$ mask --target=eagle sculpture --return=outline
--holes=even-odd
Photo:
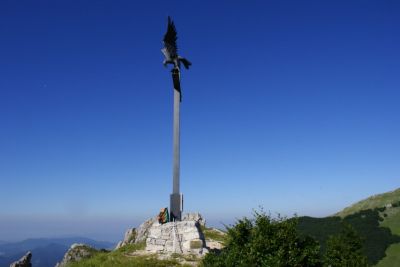
[[[185,58],[181,57],[177,54],[178,50],[176,42],[177,40],[177,32],[174,23],[168,15],[168,24],[167,31],[164,36],[163,43],[164,41],[164,48],[161,50],[165,57],[165,59],[163,62],[164,66],[167,66],[167,64],[172,64],[174,65],[174,69],[180,69],[180,64],[182,63],[187,70],[191,66],[191,62],[189,61]]]

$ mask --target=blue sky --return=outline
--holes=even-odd
[[[213,226],[230,223],[260,206],[273,213],[326,216],[370,195],[398,188],[400,179],[400,74],[400,5],[395,1],[135,1],[0,1],[0,228],[0,241],[44,236],[83,235],[100,239],[116,240],[121,238],[125,229],[155,215],[161,207],[168,206],[172,185],[172,83],[169,71],[162,66],[162,41],[168,15],[172,16],[177,26],[179,52],[193,62],[192,69],[182,72],[181,141],[181,189],[185,198],[185,211],[200,211]]]

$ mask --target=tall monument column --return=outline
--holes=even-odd
[[[168,16],[168,24],[167,31],[164,36],[163,42],[165,47],[161,50],[165,57],[163,62],[164,66],[171,63],[173,66],[172,73],[174,97],[173,140],[173,190],[170,196],[170,216],[171,220],[181,220],[183,207],[183,194],[180,193],[180,105],[182,98],[180,84],[180,67],[182,63],[186,69],[189,69],[192,63],[185,58],[178,55],[177,51],[178,51],[176,42],[177,40],[177,32],[173,21]]]
[[[173,192],[170,196],[170,208],[171,218],[177,220],[181,220],[181,218],[183,207],[183,194],[180,193],[180,104],[181,100],[180,83],[180,74],[179,69],[175,68],[172,71],[172,75],[174,87],[174,99],[173,122]]]

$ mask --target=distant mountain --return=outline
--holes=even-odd
[[[48,238],[28,239],[23,241],[10,243],[4,243],[0,244],[0,267],[8,267],[12,262],[17,260],[21,257],[28,251],[32,251],[32,263],[33,267],[54,267],[57,262],[62,260],[63,257],[66,252],[73,243],[84,243],[99,249],[103,248],[106,249],[110,249],[115,247],[115,243],[100,241],[96,241],[88,238],[80,237],[72,237],[70,238]]]

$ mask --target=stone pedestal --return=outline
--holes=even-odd
[[[200,228],[200,224],[196,221],[177,221],[163,224],[154,223],[149,230],[146,242],[146,250],[152,252],[176,253],[187,254],[196,254],[200,255],[207,252],[204,236]]]

